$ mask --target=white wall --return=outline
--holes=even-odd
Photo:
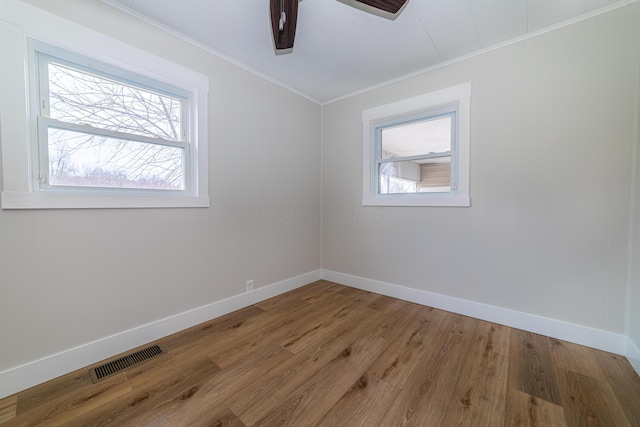
[[[637,372],[640,372],[640,186],[637,185],[637,174],[636,176],[636,186],[633,241],[632,260],[632,272],[631,276],[628,309],[628,317],[629,321],[628,330],[628,339],[627,357],[634,367]]]
[[[62,2],[36,0],[27,2],[55,14],[209,76],[209,184],[210,208],[174,209],[0,211],[0,372],[64,351],[243,293],[246,280],[254,279],[256,289],[320,269],[320,107],[284,89],[95,0],[73,0]],[[1,99],[4,108],[10,108],[12,99]],[[287,117],[287,126],[282,126],[282,117]]]
[[[323,266],[325,270],[516,311],[617,334],[625,334],[631,181],[638,77],[638,21],[640,5],[635,4],[552,32],[327,105],[323,109]],[[471,208],[390,207],[362,207],[362,141],[361,110],[466,82],[471,81]]]
[[[628,340],[627,357],[634,367],[636,371],[640,373],[640,181],[640,92],[637,100],[635,119],[636,119],[636,138],[637,142],[635,155],[636,161],[634,179],[634,188],[635,192],[633,216],[632,221],[632,232],[631,269],[629,296],[628,305]],[[640,71],[637,76],[640,83]]]

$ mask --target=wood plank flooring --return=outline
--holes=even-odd
[[[562,341],[324,281],[320,281],[216,319],[158,341],[166,353],[92,384],[88,372],[89,367],[0,400],[0,426],[56,425],[83,426],[405,426],[625,426],[640,427],[640,379],[625,358]]]

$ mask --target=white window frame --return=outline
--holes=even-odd
[[[471,84],[467,82],[462,84],[399,101],[364,110],[362,114],[363,126],[363,206],[441,206],[464,207],[470,206],[469,182],[469,160],[470,106]],[[379,129],[394,123],[401,124],[419,117],[441,116],[443,111],[455,111],[455,128],[453,133],[456,137],[452,144],[452,186],[449,192],[428,192],[393,194],[380,194],[378,188],[379,177],[378,166],[380,160],[377,134]]]
[[[3,209],[121,208],[208,207],[208,109],[207,102],[209,87],[208,77],[174,63],[52,15],[38,16],[46,13],[26,5],[14,4],[0,22],[0,37],[9,47],[3,54],[3,66],[0,70],[0,132],[2,152],[2,184],[1,203]],[[185,191],[139,190],[78,188],[74,190],[64,189],[57,191],[41,189],[38,181],[37,112],[34,102],[37,91],[35,51],[31,46],[49,46],[51,50],[45,53],[82,57],[140,78],[179,90],[184,95],[189,111],[186,126],[189,142],[186,152]],[[29,9],[25,14],[22,8]]]
[[[30,67],[37,74],[30,85],[32,89],[30,106],[33,141],[32,152],[38,154],[33,156],[34,165],[33,169],[37,173],[35,182],[40,184],[37,191],[76,192],[113,195],[127,193],[142,195],[177,194],[188,195],[192,185],[189,173],[192,150],[189,133],[189,115],[190,94],[178,88],[170,87],[164,84],[94,60],[36,41],[29,40],[29,58],[34,62]],[[134,142],[170,146],[182,149],[182,173],[184,189],[178,190],[144,189],[105,187],[50,186],[49,168],[48,133],[49,128],[54,128],[109,138],[122,139]],[[50,63],[63,65],[79,72],[91,74],[104,79],[109,79],[121,85],[135,87],[179,100],[181,111],[180,125],[181,129],[180,141],[173,141],[132,133],[115,131],[83,124],[70,123],[51,118],[49,111],[51,104],[49,93],[50,84],[48,71]]]

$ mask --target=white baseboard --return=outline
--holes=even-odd
[[[627,338],[627,347],[626,356],[628,360],[638,375],[640,375],[640,348],[631,338]]]
[[[321,270],[317,270],[291,278],[203,306],[100,339],[0,372],[0,399],[68,373],[177,332],[292,290],[321,279]]]
[[[567,322],[476,302],[369,279],[328,270],[322,270],[322,278],[326,280],[368,291],[456,313],[499,324],[579,344],[621,355],[627,355],[627,336]]]
[[[317,270],[288,279],[178,314],[73,348],[0,372],[0,399],[68,373],[177,332],[311,283],[321,278],[341,284],[496,323],[548,336],[626,356],[640,376],[640,348],[629,338],[624,335],[489,305],[328,270]]]

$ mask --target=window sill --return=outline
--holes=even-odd
[[[420,196],[416,197],[399,196],[395,195],[391,195],[389,196],[363,197],[362,202],[362,206],[395,206],[418,207],[470,207],[470,197],[464,196],[441,195],[429,197]]]
[[[1,192],[2,209],[101,209],[134,208],[174,208],[197,207],[210,207],[209,197],[189,196],[133,195],[129,194],[125,195],[119,194],[110,195],[68,194],[37,192]]]

